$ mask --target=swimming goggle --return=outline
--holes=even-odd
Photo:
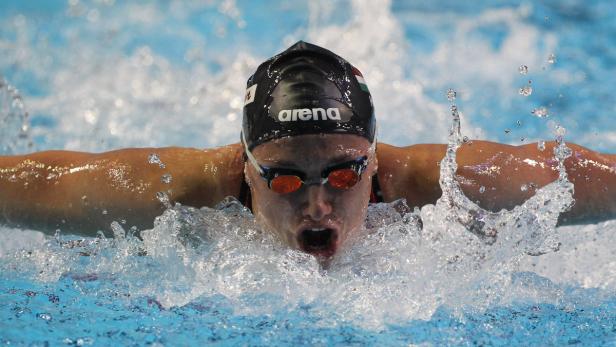
[[[245,152],[249,161],[258,172],[263,179],[267,181],[269,188],[279,194],[286,194],[294,192],[298,190],[304,185],[318,184],[321,185],[327,183],[332,187],[341,190],[347,190],[353,187],[360,179],[368,164],[368,156],[362,156],[350,161],[332,165],[323,170],[320,178],[310,180],[306,180],[306,174],[298,170],[286,168],[273,168],[260,165],[245,145]]]

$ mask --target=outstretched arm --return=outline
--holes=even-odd
[[[537,189],[553,181],[558,177],[557,162],[554,158],[553,150],[555,143],[546,143],[544,150],[540,150],[536,144],[513,146],[483,141],[472,141],[461,146],[457,154],[457,178],[465,194],[471,199],[478,202],[481,207],[494,211],[511,208],[522,203],[533,195]],[[383,192],[387,201],[405,197],[411,206],[422,206],[428,203],[434,203],[442,194],[439,184],[439,164],[446,151],[446,145],[418,145],[406,147],[397,147],[379,144],[379,179],[383,186]],[[561,222],[568,224],[597,221],[616,217],[616,155],[599,153],[574,144],[566,144],[573,150],[573,155],[564,161],[569,179],[574,185],[576,203],[570,211],[561,215]]]
[[[97,154],[63,151],[51,151],[35,153],[29,155],[0,157],[0,223],[16,226],[32,228],[52,233],[57,229],[68,232],[94,236],[98,230],[107,231],[112,221],[126,221],[127,227],[150,228],[154,218],[164,210],[163,204],[157,199],[157,192],[166,192],[171,201],[196,206],[212,206],[228,195],[237,196],[242,178],[242,151],[238,144],[207,150],[201,150],[185,148],[155,148],[125,149]],[[157,154],[162,164],[149,163],[150,154]]]

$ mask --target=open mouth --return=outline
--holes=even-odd
[[[336,242],[338,237],[337,233],[334,229],[326,228],[312,228],[303,230],[299,235],[298,240],[303,251],[317,256],[328,257],[332,256],[336,250]]]

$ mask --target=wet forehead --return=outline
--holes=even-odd
[[[370,145],[367,139],[359,136],[346,134],[312,134],[306,135],[296,136],[273,140],[256,147],[253,151],[256,158],[264,163],[301,167],[320,166],[332,163],[353,159],[363,155],[367,155]]]

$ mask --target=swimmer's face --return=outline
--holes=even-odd
[[[349,189],[343,190],[334,188],[327,183],[323,185],[316,184],[304,185],[296,191],[285,194],[280,194],[270,189],[267,183],[252,165],[246,163],[246,174],[252,193],[252,207],[258,223],[275,233],[279,239],[293,248],[302,250],[321,258],[331,257],[342,247],[358,236],[362,229],[370,196],[372,175],[376,173],[376,155],[370,151],[370,142],[363,137],[346,134],[317,134],[290,137],[267,142],[256,147],[252,152],[260,165],[273,168],[281,168],[297,170],[305,173],[307,181],[313,182],[320,178],[322,172],[333,165],[351,161],[363,156],[368,156],[368,165],[362,174],[360,181]]]

